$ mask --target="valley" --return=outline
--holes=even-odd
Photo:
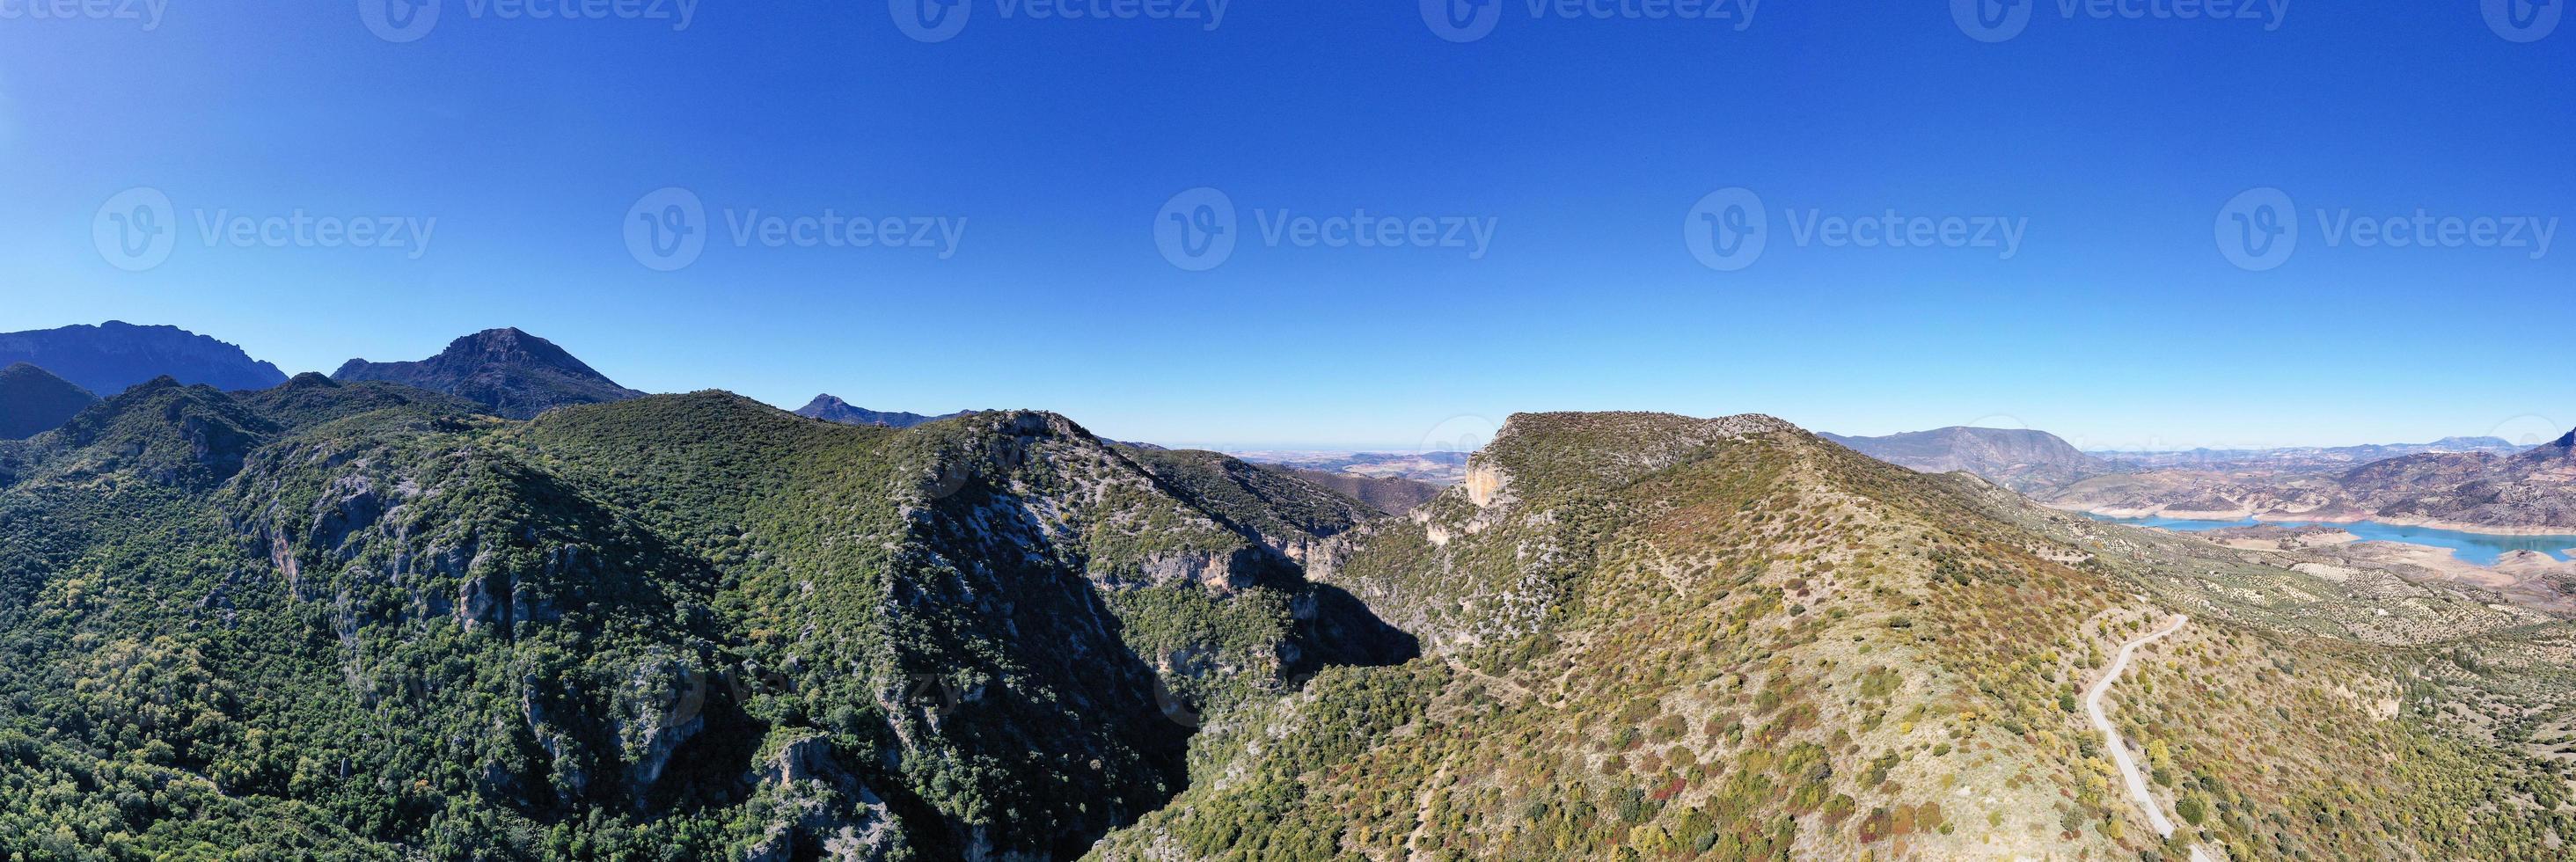
[[[803,416],[719,390],[660,396],[623,388],[541,337],[499,329],[460,339],[439,357],[233,391],[160,377],[78,408],[63,424],[0,451],[0,846],[30,858],[164,858],[227,852],[312,858],[1010,860],[2269,858],[2547,859],[2576,835],[2576,563],[2508,548],[2485,565],[2355,525],[2236,525],[2189,533],[2108,522],[2034,502],[2049,482],[2116,476],[2023,434],[1942,464],[2009,469],[2032,497],[1975,475],[1888,464],[1774,417],[1611,412],[1515,414],[1481,451],[1455,456],[1305,456],[1278,464],[1108,440],[1047,411],[881,414],[826,396]],[[1909,438],[1911,458],[1980,434]]]

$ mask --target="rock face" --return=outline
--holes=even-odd
[[[1820,436],[1877,459],[1927,473],[1966,471],[2019,492],[2060,487],[2090,476],[2113,472],[2117,469],[2111,462],[2085,454],[2055,435],[2033,430],[1954,427],[1878,437],[1847,437],[1825,433]]]
[[[273,365],[249,357],[238,346],[169,326],[139,326],[112,320],[98,326],[78,325],[46,330],[0,333],[0,366],[25,361],[102,397],[165,375],[185,384],[203,384],[226,390],[266,388],[285,381],[288,377]]]
[[[374,363],[359,358],[348,361],[332,377],[337,382],[388,381],[458,396],[491,408],[496,415],[523,420],[558,406],[619,401],[643,396],[641,392],[624,388],[549,341],[514,328],[492,329],[457,339],[438,355],[422,361]]]
[[[882,412],[855,407],[835,396],[825,394],[817,396],[807,404],[794,412],[798,415],[842,424],[899,428],[908,428],[929,422],[969,415],[977,411],[962,411],[935,416],[904,412]]]
[[[23,439],[59,426],[99,399],[95,395],[32,364],[20,362],[0,369],[0,439]]]

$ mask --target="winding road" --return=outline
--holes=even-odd
[[[2133,801],[2143,812],[2160,837],[2170,838],[2175,827],[2151,792],[2147,780],[2131,754],[2125,741],[2103,711],[2102,701],[2140,647],[2172,634],[2188,622],[2188,615],[2177,615],[2169,625],[2123,645],[2102,677],[2086,692],[2085,705],[2091,723],[2104,737],[2106,746],[2125,782]],[[2197,845],[2190,850],[2190,862],[2211,862],[2211,858]]]

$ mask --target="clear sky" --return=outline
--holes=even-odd
[[[1195,445],[1399,448],[1542,408],[1772,413],[1815,429],[1868,435],[1965,423],[2045,428],[2091,448],[2390,442],[2576,427],[2567,309],[2576,292],[2576,230],[2541,254],[2538,227],[2576,210],[2576,24],[2513,0],[2492,25],[2476,3],[2400,0],[2244,6],[2258,19],[2176,19],[2177,0],[2025,5],[1718,3],[1722,20],[1635,17],[1696,2],[1560,6],[1283,2],[1181,2],[997,0],[722,4],[662,0],[438,0],[435,19],[401,1],[107,0],[105,18],[50,0],[0,0],[0,331],[115,320],[175,324],[234,342],[292,372],[427,355],[463,332],[512,324],[557,341],[625,385],[661,392],[723,387],[790,408],[823,391],[877,409],[1048,408],[1119,438]],[[2279,221],[2229,223],[2247,190],[2279,188],[2301,233],[2287,259],[2224,252],[2225,234]],[[139,186],[166,198],[165,252],[132,241]],[[701,248],[630,242],[665,212],[688,217]],[[2439,248],[2391,247],[2383,220],[2421,212]],[[1330,218],[1400,219],[1361,247]],[[1932,248],[1871,245],[1889,215]],[[364,221],[370,241],[291,219]]]

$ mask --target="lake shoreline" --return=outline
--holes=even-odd
[[[2412,546],[2439,552],[2466,565],[2489,569],[2504,562],[2508,556],[2521,552],[2534,553],[2560,563],[2576,561],[2576,535],[2558,533],[2536,534],[2477,533],[2421,523],[2359,519],[2332,521],[2320,519],[2197,518],[2163,515],[2135,518],[2080,512],[2083,517],[2099,522],[2165,530],[2184,535],[2200,535],[2230,528],[2264,526],[2287,528],[2316,527],[2335,529],[2351,543],[2385,543]]]

